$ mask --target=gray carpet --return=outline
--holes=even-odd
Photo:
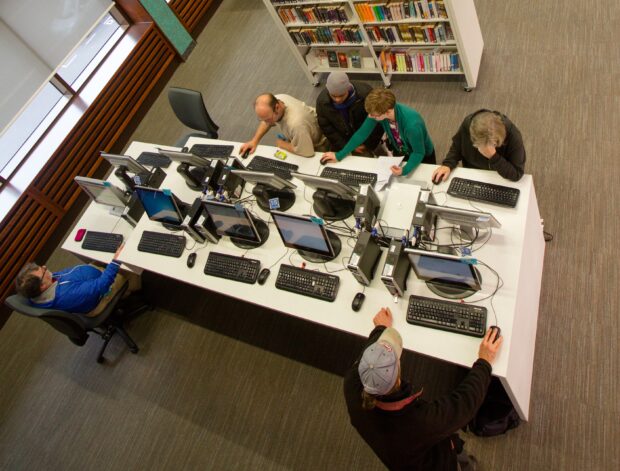
[[[170,296],[159,301],[163,308],[136,319],[128,328],[141,347],[139,356],[130,355],[119,341],[112,344],[110,365],[96,365],[97,339],[79,349],[43,324],[14,315],[0,332],[0,469],[124,470],[143,469],[379,470],[383,467],[349,425],[341,391],[341,373],[358,349],[362,340],[207,293],[190,298],[184,286],[169,284]],[[528,153],[527,172],[533,174],[540,209],[547,229],[556,237],[546,248],[529,422],[503,436],[486,440],[465,434],[468,450],[479,458],[480,470],[619,470],[620,409],[618,372],[620,256],[617,241],[620,192],[614,161],[620,124],[619,2],[603,0],[585,7],[583,1],[476,1],[485,43],[478,88],[466,94],[457,80],[397,79],[391,85],[399,100],[416,108],[424,117],[441,160],[463,116],[484,106],[506,113],[522,131]],[[198,39],[196,50],[171,79],[169,84],[202,90],[212,118],[221,126],[220,138],[242,141],[251,137],[257,123],[251,105],[255,96],[264,91],[288,93],[312,104],[320,90],[307,82],[260,1],[224,0]],[[183,132],[162,93],[133,135],[134,140],[172,144]],[[460,369],[408,354],[404,360],[407,375],[427,387],[429,397],[447,391],[462,374]],[[47,265],[55,269],[75,262],[72,257],[57,249]],[[146,283],[155,298],[162,281],[154,279]],[[375,76],[367,76],[366,82],[381,85]],[[263,142],[272,144],[276,137],[270,133]]]

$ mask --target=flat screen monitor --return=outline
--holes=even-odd
[[[305,185],[315,189],[316,190],[323,190],[332,193],[341,197],[356,198],[358,191],[344,184],[337,180],[294,172],[290,172],[292,176],[304,182]]]
[[[322,262],[334,259],[339,253],[341,249],[341,244],[339,238],[333,233],[327,230],[320,220],[316,218],[305,216],[292,215],[277,211],[272,211],[271,214],[278,231],[283,242],[286,247],[296,249],[304,259],[314,262]]]
[[[216,232],[221,236],[228,236],[234,244],[242,248],[252,248],[262,245],[268,237],[269,232],[266,224],[253,218],[247,209],[238,204],[232,204],[213,201],[203,201],[203,205],[214,224]]]
[[[186,163],[189,165],[199,167],[209,167],[211,163],[209,159],[198,156],[187,152],[167,150],[157,148],[159,153],[168,157],[173,161],[181,163]]]
[[[149,218],[154,221],[162,223],[168,226],[180,226],[184,219],[184,213],[182,209],[184,205],[178,201],[176,197],[168,190],[162,190],[145,187],[136,186],[134,191],[144,208]]]
[[[130,198],[124,191],[117,187],[106,181],[86,177],[76,176],[74,179],[77,184],[83,189],[92,200],[100,204],[106,205],[118,208],[124,208],[127,204]]]
[[[296,185],[272,173],[268,173],[245,170],[238,170],[232,169],[231,173],[238,175],[245,180],[257,184],[262,184],[279,190],[287,188],[291,189],[295,189]]]
[[[411,265],[418,279],[424,280],[431,291],[440,296],[455,299],[467,297],[481,289],[480,275],[473,265],[456,256],[408,248],[404,250],[408,256]]]
[[[427,204],[426,208],[443,220],[451,224],[469,227],[471,228],[475,227],[479,229],[499,228],[502,226],[499,222],[491,213],[451,207],[434,205],[435,204]]]
[[[130,172],[136,174],[148,174],[149,170],[132,158],[128,156],[124,155],[110,154],[101,152],[101,157],[107,160],[112,165],[116,167],[124,167]]]
[[[274,209],[285,211],[291,208],[295,202],[295,191],[296,185],[272,173],[244,170],[232,170],[231,172],[245,181],[255,183],[252,193],[255,197],[260,208],[267,212]]]

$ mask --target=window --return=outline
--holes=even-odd
[[[98,66],[122,36],[128,25],[124,17],[113,7],[94,26],[84,39],[72,51],[47,82],[43,84],[35,94],[7,127],[0,136],[0,178],[7,180],[43,134],[62,112],[69,101],[88,80]]]

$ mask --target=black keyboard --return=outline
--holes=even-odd
[[[82,243],[82,248],[86,250],[94,250],[104,252],[115,253],[120,245],[123,241],[123,235],[121,234],[92,231],[88,230]]]
[[[346,185],[353,187],[358,187],[363,184],[367,184],[374,185],[377,181],[377,173],[371,173],[345,169],[334,167],[325,167],[320,176],[326,178],[335,179]]]
[[[224,278],[250,284],[256,283],[260,268],[260,261],[258,260],[214,252],[210,252],[204,270],[204,274]]]
[[[167,256],[179,258],[182,254],[185,248],[186,240],[186,236],[148,231],[143,231],[138,247],[139,251],[152,253]]]
[[[520,190],[515,188],[480,182],[456,177],[451,180],[447,193],[450,195],[461,198],[474,200],[514,208],[519,197]]]
[[[164,155],[158,153],[152,152],[142,152],[136,160],[141,164],[147,166],[165,168],[169,167],[171,163],[171,159]]]
[[[337,276],[284,264],[281,264],[276,282],[276,288],[311,297],[331,302],[335,300],[339,286],[339,277]]]
[[[191,146],[190,153],[196,155],[200,157],[208,158],[221,157],[228,157],[233,153],[234,146],[230,145],[198,144]]]
[[[412,295],[410,295],[406,321],[411,324],[477,337],[484,337],[486,330],[486,326],[487,308],[479,306]]]
[[[291,172],[294,172],[298,170],[298,165],[287,163],[281,161],[260,156],[255,156],[247,166],[248,170],[263,172],[273,173],[282,178],[288,180],[292,180]]]

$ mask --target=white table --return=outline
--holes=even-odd
[[[121,257],[122,263],[137,271],[142,269],[317,323],[366,337],[372,328],[372,318],[381,307],[389,306],[394,316],[394,326],[402,335],[404,348],[470,368],[477,357],[480,339],[411,325],[405,319],[409,294],[436,297],[412,271],[408,279],[406,296],[395,303],[380,279],[385,250],[371,286],[365,288],[366,299],[361,310],[355,313],[351,308],[352,297],[363,289],[348,271],[339,271],[340,287],[336,301],[330,303],[275,289],[279,263],[289,263],[289,254],[277,262],[287,252],[273,223],[269,223],[270,235],[264,245],[248,252],[245,256],[261,260],[262,267],[270,267],[272,272],[264,285],[248,285],[229,280],[204,275],[203,270],[210,250],[237,255],[245,252],[233,245],[228,238],[222,238],[218,244],[196,244],[188,237],[186,254],[197,252],[196,264],[192,269],[187,268],[185,254],[179,259],[136,251],[143,230],[167,231],[159,224],[143,217],[127,238]],[[505,341],[493,367],[493,374],[500,378],[520,416],[527,421],[528,416],[538,311],[544,253],[544,238],[532,178],[526,174],[518,183],[508,182],[494,172],[458,168],[450,175],[520,188],[521,193],[517,208],[511,209],[475,202],[476,208],[491,212],[503,226],[493,230],[492,238],[474,256],[492,267],[502,278],[504,285],[492,299],[497,321],[489,299],[479,303],[488,308],[487,325],[498,324]],[[171,189],[181,200],[191,203],[200,193],[188,188],[173,164],[166,170],[167,176],[161,187]],[[304,191],[303,183],[294,179],[296,202],[288,212],[292,214],[307,214],[311,212],[312,190]],[[104,231],[105,219],[99,206],[93,203],[77,226]],[[433,188],[438,204],[469,209],[473,209],[468,201],[447,196],[448,181]],[[322,167],[317,156],[309,159],[289,154],[286,161],[299,165],[300,173],[319,174]],[[496,277],[487,268],[478,265],[482,276],[482,290],[467,300],[481,299],[492,293],[496,286]],[[370,171],[378,162],[374,159],[349,157],[334,166]],[[399,182],[429,181],[435,166],[422,164],[407,177],[398,177]],[[336,260],[325,264],[329,271],[341,270],[351,253],[353,243],[343,239],[342,251]],[[136,157],[142,152],[156,150],[154,145],[136,142],[129,147],[127,154]],[[62,248],[91,258],[73,240],[71,234]],[[260,145],[255,155],[273,156],[276,148]],[[254,203],[252,212],[267,221],[270,217]],[[238,155],[239,143],[215,140],[219,144],[235,144],[233,155]],[[290,259],[298,266],[302,258],[295,253]],[[309,264],[309,268],[326,269],[323,264]],[[191,138],[189,146],[206,140]],[[246,195],[253,185],[246,184]]]

